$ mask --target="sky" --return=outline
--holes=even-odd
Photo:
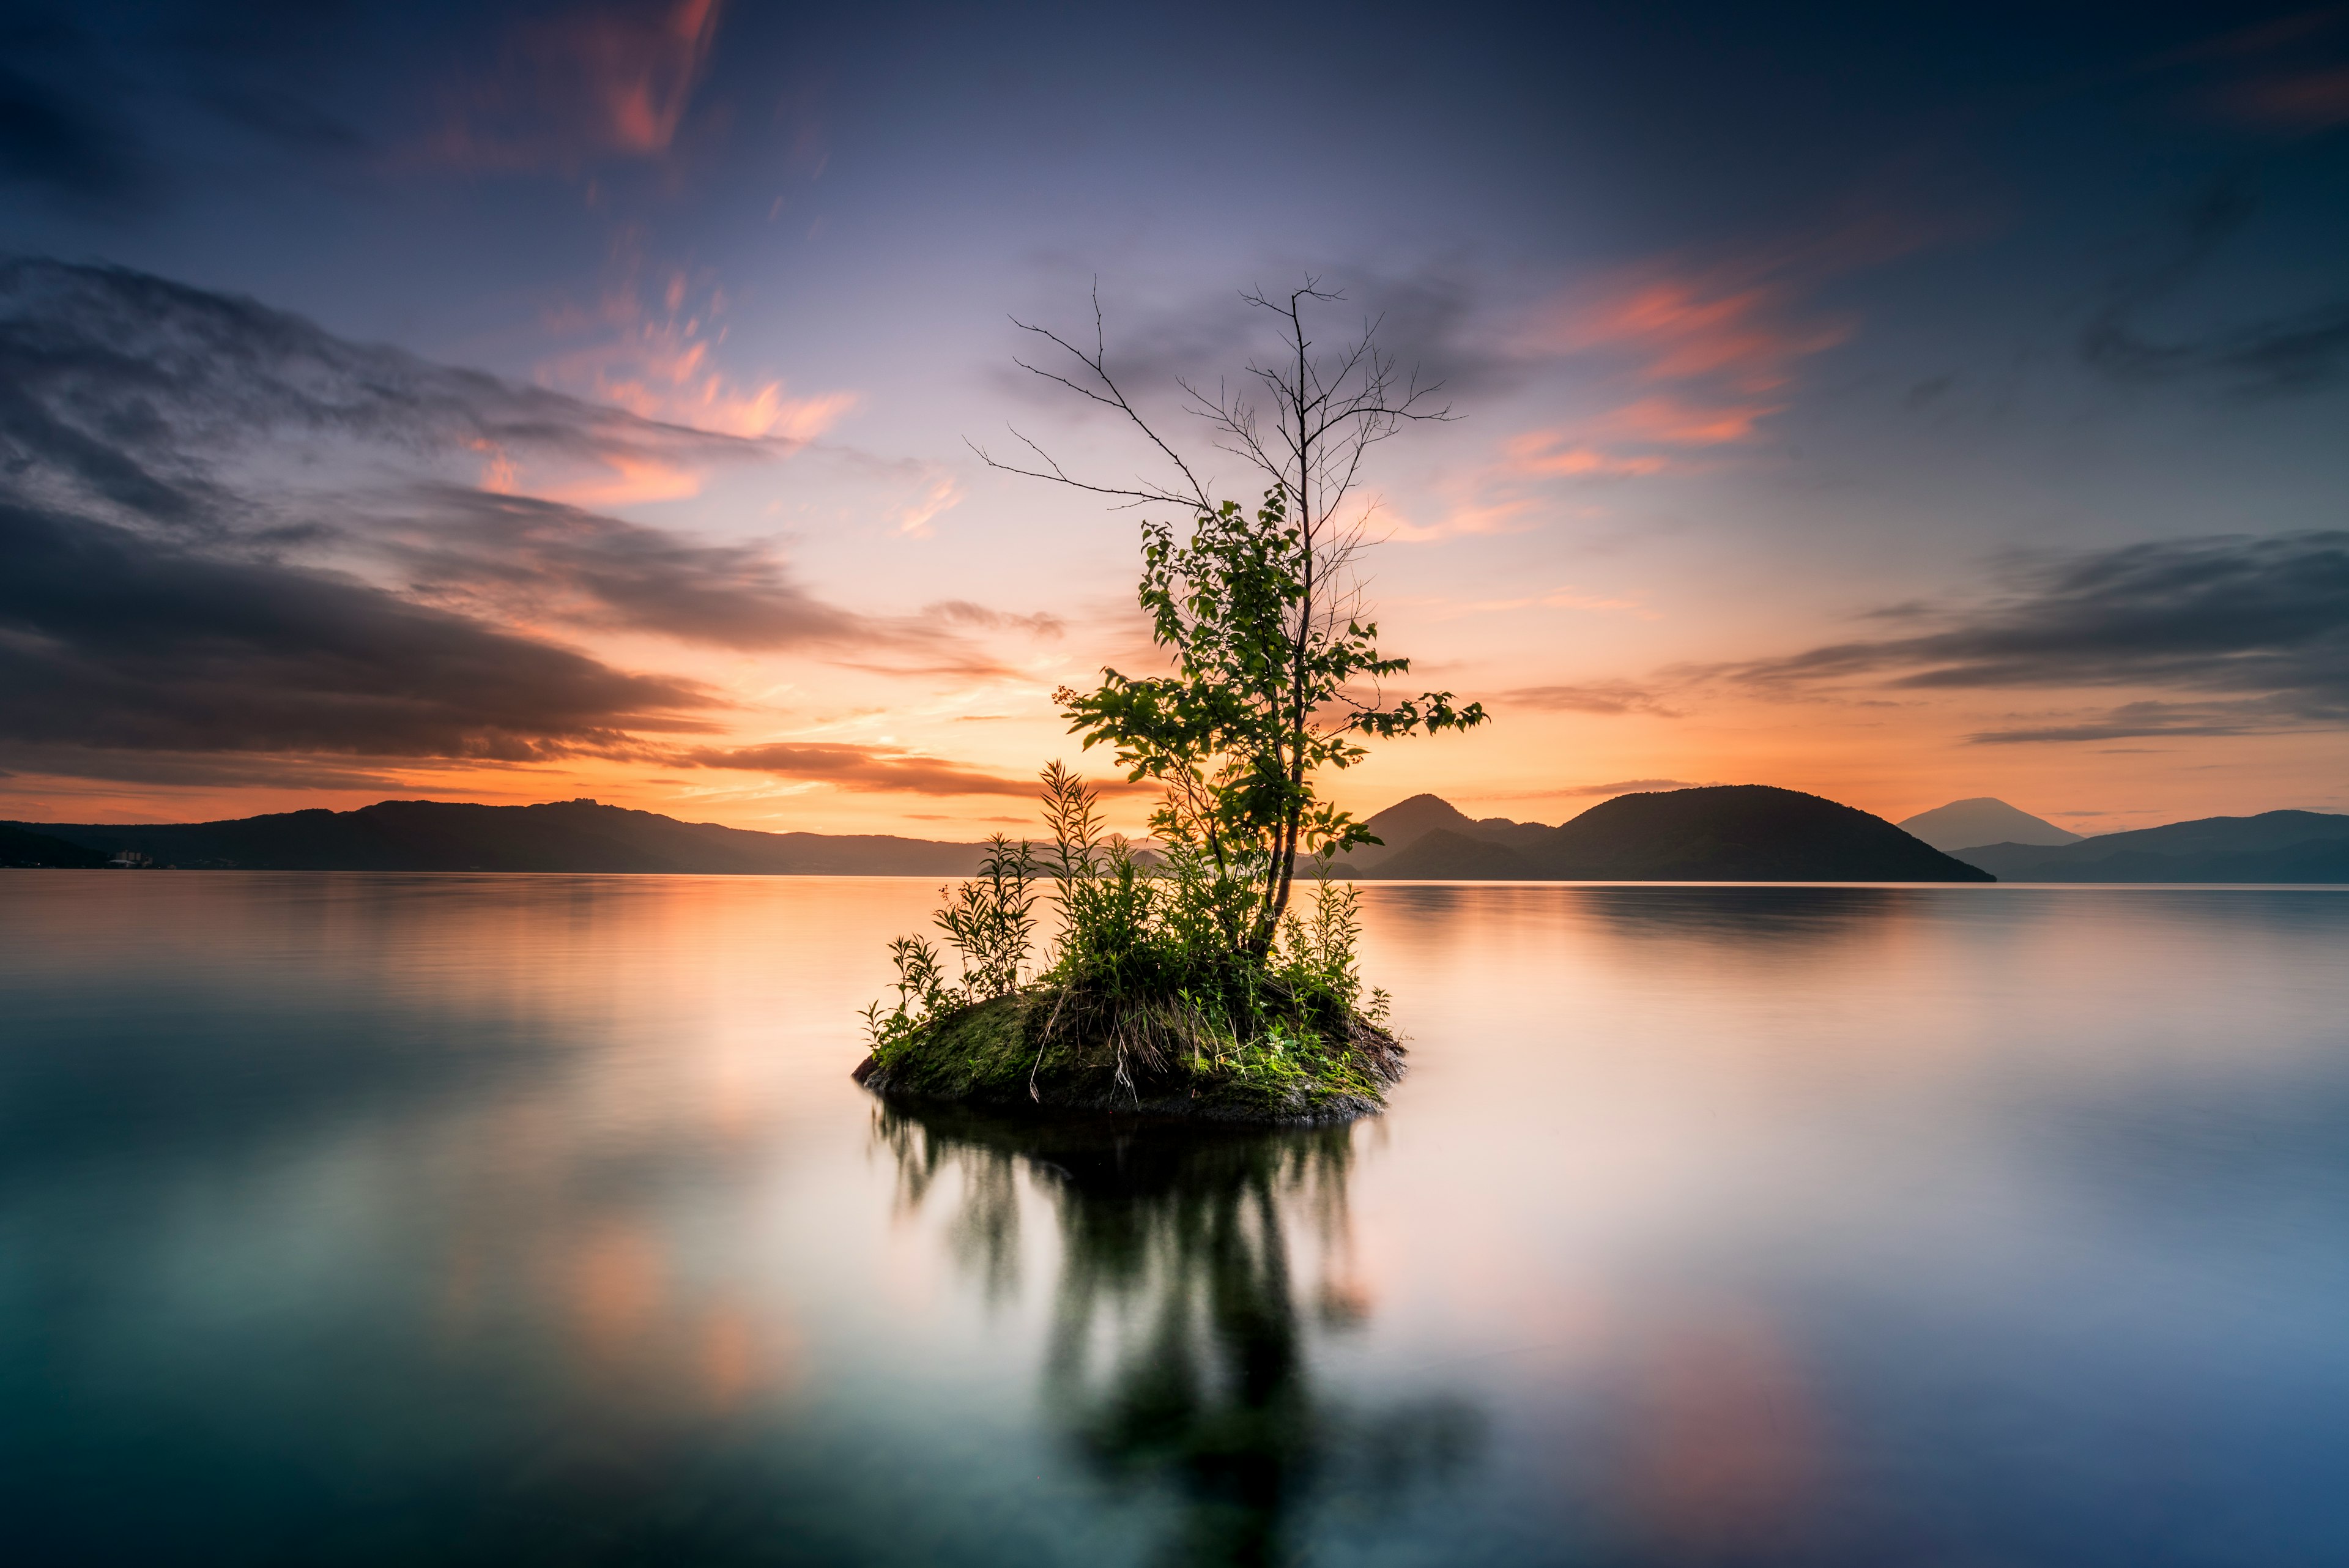
[[[1242,293],[1321,280],[1318,344],[1372,334],[1452,411],[1374,449],[1361,572],[1385,649],[1494,715],[1480,731],[1392,742],[1323,787],[1358,815],[1432,790],[1475,815],[1556,822],[1625,790],[1754,782],[1816,792],[1890,817],[1990,794],[2083,833],[2284,807],[2349,808],[2349,7],[2230,5],[832,6],[734,4],[0,5],[0,818],[67,822],[198,820],[405,797],[515,803],[584,797],[746,827],[965,837],[1032,823],[1035,770],[1055,757],[1115,782],[1064,730],[1051,691],[1154,661],[1134,590],[1141,513],[988,466],[1029,441],[1103,484],[1164,476],[1133,428],[1018,366],[1049,346],[1020,324],[1090,336],[1097,291],[1109,368],[1222,497],[1259,488],[1185,409],[1178,382],[1232,385],[1275,341]]]

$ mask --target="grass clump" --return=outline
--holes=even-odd
[[[1179,838],[1148,857],[1102,826],[1095,793],[1057,763],[1043,772],[1047,846],[994,836],[978,877],[948,890],[934,921],[957,961],[920,934],[893,941],[895,1002],[865,1010],[870,1053],[856,1076],[884,1095],[1003,1106],[1029,1105],[1257,1122],[1333,1122],[1377,1110],[1403,1069],[1402,1048],[1385,1026],[1386,994],[1363,989],[1355,955],[1361,930],[1354,888],[1323,875],[1281,919],[1267,951],[1233,940],[1239,912],[1257,890]],[[1035,940],[1045,904],[1059,917],[1056,935],[1040,952]]]

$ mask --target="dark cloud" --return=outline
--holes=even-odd
[[[419,514],[378,535],[378,549],[402,571],[416,592],[438,602],[498,615],[527,614],[590,628],[648,632],[687,642],[750,650],[812,645],[925,644],[921,627],[877,623],[826,603],[798,583],[772,554],[759,545],[712,545],[552,502],[438,485],[414,493]]]
[[[705,432],[334,337],[305,320],[257,304],[123,270],[20,258],[0,261],[0,472],[13,486],[77,498],[127,526],[219,541],[267,536],[285,547],[305,544],[386,565],[433,603],[493,616],[527,614],[586,628],[639,630],[707,645],[754,649],[820,645],[854,652],[876,670],[999,670],[957,635],[971,629],[1057,633],[1058,621],[953,600],[907,618],[864,618],[814,597],[765,545],[709,544],[559,503],[481,489],[449,478],[401,478],[391,485],[357,473],[327,498],[277,495],[231,471],[229,460],[267,441],[305,442],[323,452],[388,453],[405,473],[521,463],[592,476],[757,460],[793,443]]]
[[[263,787],[281,789],[371,790],[394,792],[414,788],[413,781],[390,770],[408,759],[384,759],[381,766],[367,759],[266,753],[181,753],[13,741],[5,742],[11,763],[19,775],[169,787]]]
[[[1665,705],[1661,693],[1625,681],[1611,680],[1575,684],[1548,685],[1515,688],[1496,694],[1492,704],[1495,708],[1522,708],[1557,711],[1572,711],[1610,715],[1647,713],[1666,717],[1680,717],[1680,712]]]
[[[1237,370],[1266,332],[1252,310],[1234,295],[1221,290],[1204,299],[1195,296],[1174,302],[1133,300],[1095,280],[1089,294],[1083,282],[1060,283],[1077,275],[1074,266],[1055,266],[1056,286],[1041,306],[1016,317],[1009,329],[1007,358],[992,368],[995,389],[1012,399],[1080,418],[1094,410],[1074,394],[1021,365],[1053,374],[1082,375],[1062,350],[1030,329],[1042,327],[1090,354],[1099,344],[1108,369],[1126,395],[1150,417],[1174,420],[1183,400],[1179,380],[1207,381]],[[1102,419],[1123,419],[1123,415],[1103,411]]]
[[[631,732],[698,730],[716,701],[702,688],[667,678],[624,673],[574,650],[499,630],[333,574],[161,546],[111,524],[0,503],[0,736],[12,741],[174,752],[313,753],[514,761],[629,747]]]
[[[964,600],[936,602],[907,617],[867,617],[815,597],[763,544],[710,544],[554,502],[444,485],[415,488],[403,494],[409,508],[368,531],[362,545],[395,567],[415,594],[439,605],[491,617],[560,622],[587,629],[645,632],[688,643],[751,651],[800,648],[854,668],[900,674],[1005,675],[1012,670],[965,639],[968,631],[1012,632],[1053,639],[1064,634],[1064,621],[1050,612],[1013,613]]]
[[[450,475],[525,463],[607,472],[757,458],[782,444],[709,434],[337,337],[296,317],[123,269],[0,258],[0,742],[86,776],[119,776],[135,753],[186,775],[202,755],[272,758],[279,774],[306,757],[526,761],[579,754],[649,755],[647,737],[708,731],[722,700],[696,682],[618,669],[530,627],[630,631],[747,651],[793,647],[876,669],[1002,672],[965,640],[970,628],[1058,631],[1051,617],[1012,617],[958,600],[900,619],[864,618],[813,596],[765,545],[703,542],[558,503],[473,487]],[[906,764],[889,775],[927,791],[942,764]],[[886,769],[838,775],[856,787],[878,787]]]
[[[1446,397],[1506,390],[1524,380],[1523,357],[1496,337],[1478,312],[1485,293],[1470,268],[1455,262],[1433,262],[1404,275],[1363,272],[1327,280],[1346,297],[1328,309],[1330,327],[1374,328],[1381,349],[1392,358],[1404,382],[1415,376],[1420,386],[1440,386]],[[1334,330],[1326,335],[1333,340],[1344,334]]]
[[[2349,531],[2319,531],[2261,537],[2233,535],[2158,542],[2021,564],[2008,596],[1980,609],[1946,616],[1941,628],[1894,639],[1847,642],[1717,671],[1753,684],[1787,686],[1864,680],[1908,690],[2130,687],[2164,691],[2190,698],[2133,701],[2091,722],[2023,727],[1979,734],[1982,742],[2102,740],[2155,734],[2224,734],[2349,725]]]
[[[403,596],[333,561],[294,558],[300,547],[347,545],[354,525],[347,497],[313,491],[295,502],[239,476],[237,461],[274,434],[330,435],[387,451],[409,466],[470,447],[593,453],[612,443],[645,456],[729,451],[721,439],[679,431],[380,348],[347,343],[293,316],[124,270],[15,258],[0,262],[0,736],[12,743],[175,753],[327,753],[514,760],[627,747],[631,732],[702,729],[715,699],[690,682],[620,671],[579,651]],[[316,510],[336,520],[287,527],[287,519]]]
[[[2192,336],[2159,337],[2140,324],[2143,317],[2202,275],[2224,246],[2251,221],[2260,204],[2251,186],[2237,179],[2214,185],[2189,211],[2169,251],[2143,272],[2117,283],[2081,335],[2080,352],[2086,364],[2114,379],[2142,383],[2199,379],[2249,397],[2306,393],[2333,385],[2349,358],[2349,299],[2335,300],[2294,313],[2243,321]]]
[[[2252,701],[2196,703],[2147,701],[2121,704],[2089,722],[2012,728],[1977,732],[1968,737],[1972,743],[1997,744],[2085,742],[2157,737],[2230,736],[2305,726],[2307,714],[2287,702]]]
[[[2195,339],[2156,341],[2137,332],[2127,311],[2115,307],[2100,314],[2084,337],[2082,353],[2092,366],[2115,379],[2143,382],[2203,378],[2251,396],[2309,392],[2333,385],[2349,358],[2349,301],[2341,301],[2287,317],[2245,323]]]
[[[220,459],[271,436],[341,438],[440,458],[457,452],[533,456],[607,470],[616,462],[655,465],[748,460],[783,446],[674,426],[479,372],[433,364],[388,346],[355,344],[249,298],[205,291],[128,269],[0,256],[0,461],[39,462],[155,522],[194,522],[232,504],[215,477]]]

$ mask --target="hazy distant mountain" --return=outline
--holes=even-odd
[[[1375,868],[1352,873],[1361,879],[1440,880],[1502,880],[1543,879],[1546,876],[1523,851],[1486,838],[1443,827],[1421,836],[1381,861]]]
[[[2245,817],[2212,817],[2147,829],[2093,836],[2059,847],[2005,843],[1963,848],[1957,857],[1993,872],[2002,881],[2349,883],[2349,815],[2282,810]]]
[[[766,833],[679,821],[661,815],[578,800],[522,806],[391,800],[346,813],[317,809],[211,823],[149,826],[13,824],[22,836],[44,836],[107,857],[126,849],[142,852],[162,866],[270,869],[965,876],[976,871],[980,846],[892,836]]]
[[[1351,874],[1375,879],[1559,879],[1817,881],[1982,881],[1993,879],[1978,867],[1952,858],[1877,816],[1815,795],[1762,785],[1736,785],[1621,795],[1557,827],[1504,822],[1439,825]],[[1410,820],[1443,823],[1442,815],[1422,802],[1444,803],[1424,795],[1402,804],[1413,808]]]
[[[1916,815],[1897,824],[1902,830],[1940,850],[1952,853],[1976,845],[2012,844],[2030,846],[2058,846],[2078,842],[2084,837],[1992,797],[1971,797]]]

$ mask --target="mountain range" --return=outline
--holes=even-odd
[[[1555,827],[1496,818],[1473,819],[1432,794],[1415,796],[1367,819],[1384,845],[1358,848],[1332,867],[1342,875],[1363,879],[1466,880],[1619,880],[1981,882],[1996,879],[1980,867],[1950,857],[1870,814],[1808,794],[1764,785],[1717,785],[1616,796]]]
[[[763,832],[684,822],[661,815],[580,800],[519,806],[391,800],[345,813],[316,809],[217,822],[171,825],[10,825],[22,837],[41,837],[107,858],[129,851],[163,866],[289,870],[341,870],[968,876],[978,867],[981,846],[890,836]],[[11,841],[0,840],[0,859],[7,859]]]
[[[1501,818],[1472,819],[1432,794],[1415,796],[1368,819],[1383,846],[1360,847],[1335,866],[1341,874],[1369,879],[1983,880],[1951,876],[1945,863],[1959,863],[2006,882],[2349,883],[2349,815],[2286,810],[2084,837],[1992,797],[1963,799],[1893,825],[1815,796],[1749,784],[1619,796],[1555,828]]]
[[[976,870],[982,846],[885,836],[753,832],[577,800],[523,806],[391,800],[346,813],[319,809],[211,823],[167,825],[16,824],[0,839],[0,859],[12,864],[100,864],[122,857],[180,868],[436,871],[968,876]],[[1878,818],[1818,797],[1764,786],[1718,786],[1616,798],[1559,826],[1468,817],[1434,795],[1415,796],[1369,819],[1387,845],[1361,846],[1338,868],[1348,877],[1433,879],[1990,880],[1983,870],[1944,856]]]
[[[2089,837],[2061,846],[2009,842],[1966,847],[1955,851],[1957,857],[1992,873],[2002,882],[2349,883],[2349,815],[2279,809],[2244,817],[2215,817]]]
[[[1382,844],[1361,846],[1332,866],[1339,875],[1360,879],[1450,880],[2349,882],[2349,815],[2285,810],[2082,838],[1992,799],[1961,800],[1899,826],[1818,796],[1768,786],[1738,784],[1617,796],[1559,826],[1469,816],[1434,794],[1413,795],[1368,819]],[[976,871],[983,846],[894,836],[756,832],[576,800],[522,806],[391,800],[349,812],[310,810],[209,823],[160,825],[0,824],[0,867],[96,867],[121,857],[186,868],[967,877]],[[2041,841],[2013,839],[1945,851],[1903,827],[1921,825],[1936,836],[2019,824]]]

